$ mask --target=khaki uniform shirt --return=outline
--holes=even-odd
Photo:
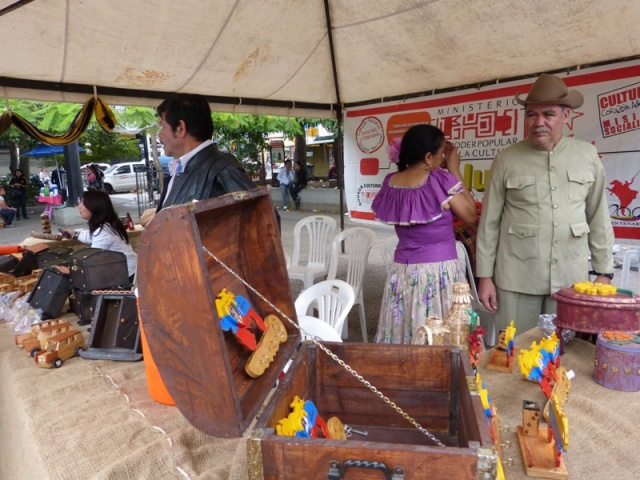
[[[576,282],[589,280],[589,253],[594,271],[605,273],[613,272],[612,248],[614,236],[605,195],[606,180],[604,170],[594,146],[585,142],[563,136],[551,153],[540,149],[527,138],[499,153],[491,166],[489,184],[484,197],[477,242],[477,277],[493,277],[497,286],[504,290],[535,295],[547,295]]]

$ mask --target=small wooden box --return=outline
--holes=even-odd
[[[130,286],[126,257],[123,253],[95,248],[88,248],[74,252],[68,256],[69,260],[73,288],[87,291],[89,290],[110,289],[120,287],[124,288]]]
[[[339,478],[340,470],[349,469],[348,478],[359,479],[384,474],[344,463],[349,459],[379,466],[384,463],[392,472],[403,468],[407,478],[495,478],[497,457],[466,353],[445,347],[362,344],[328,344],[331,350],[438,438],[446,447],[438,446],[316,346],[307,342],[298,349],[300,338],[275,216],[267,187],[161,210],[141,234],[138,252],[138,279],[140,315],[153,357],[168,390],[180,411],[197,428],[215,437],[241,437],[255,421],[249,446],[249,478],[292,479]],[[289,336],[262,377],[252,378],[243,369],[251,352],[241,347],[232,334],[222,331],[215,307],[215,297],[223,288],[247,298],[261,317],[274,314],[282,320]],[[325,420],[334,415],[355,428],[369,431],[368,437],[351,436],[347,441],[282,437],[273,432],[278,421],[288,415],[294,395],[314,401]],[[291,366],[277,389],[273,390],[286,362],[293,357]],[[292,325],[273,306],[292,319]],[[247,281],[251,288],[232,273]]]
[[[593,377],[596,382],[605,387],[616,390],[630,392],[635,392],[640,391],[640,344],[634,343],[625,344],[621,345],[609,342],[601,333],[597,338],[595,354],[594,369],[594,373]]]

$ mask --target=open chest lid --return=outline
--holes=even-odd
[[[215,198],[167,208],[158,212],[142,233],[139,241],[137,278],[141,321],[154,359],[164,383],[180,411],[192,425],[208,434],[218,437],[241,437],[254,419],[300,341],[298,329],[211,256],[210,252],[290,318],[296,319],[283,250],[272,203],[266,186]],[[216,308],[215,298],[223,289],[245,298],[263,319],[270,315],[279,317],[287,333],[287,340],[281,344],[273,361],[261,376],[253,379],[245,370],[245,365],[253,352],[242,345],[231,331],[223,331]],[[251,330],[259,341],[263,334],[254,325]]]

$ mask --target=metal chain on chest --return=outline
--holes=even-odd
[[[249,289],[264,301],[290,323],[299,330],[308,335],[308,338],[319,348],[328,355],[348,372],[377,396],[398,413],[418,430],[425,435],[437,445],[441,447],[447,447],[443,443],[421,425],[400,407],[398,406],[361,375],[326,347],[318,342],[315,338],[298,325],[275,305],[236,273],[213,253],[203,246],[203,251],[212,258],[220,265],[232,275],[239,280]]]

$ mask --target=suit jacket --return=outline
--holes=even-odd
[[[540,149],[527,138],[498,153],[491,167],[489,183],[484,198],[477,243],[477,277],[495,277],[496,286],[504,290],[536,295],[547,295],[576,282],[589,280],[589,254],[594,271],[605,273],[613,273],[613,260],[612,249],[614,237],[605,194],[606,182],[604,170],[595,148],[591,144],[563,136],[551,153]]]
[[[156,212],[168,206],[187,203],[193,200],[200,200],[220,196],[228,193],[256,188],[256,186],[246,174],[242,166],[232,154],[222,152],[213,144],[206,147],[194,155],[187,163],[184,171],[175,178],[171,190],[167,196],[165,187]]]

